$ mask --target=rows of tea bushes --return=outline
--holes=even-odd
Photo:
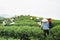
[[[30,20],[30,17],[28,16],[18,16],[20,17],[16,17],[14,21],[15,22],[14,26],[39,26],[36,22],[36,18],[34,17],[33,16],[34,20]],[[8,22],[7,25],[8,26],[10,26]]]
[[[0,40],[19,40],[21,39],[16,39],[9,37],[10,38],[0,37]]]
[[[52,25],[55,26],[60,25],[60,20],[52,20]]]
[[[5,27],[0,26],[0,39],[5,40],[5,39],[8,40],[16,40],[14,39],[19,40],[23,40],[21,39],[26,40],[60,40],[60,20],[52,20],[52,27],[54,27],[50,29],[50,31],[49,35],[46,36],[48,37],[44,37],[43,31],[40,26],[39,28],[39,24],[38,26],[37,23],[34,21],[36,21],[35,16],[33,20],[28,19],[31,17],[27,16],[19,16],[21,17],[16,17],[14,21],[15,21],[15,24],[14,25],[10,25],[4,26]],[[2,24],[2,21],[1,22]],[[1,25],[1,24],[0,23],[0,25]]]
[[[60,25],[59,25],[57,26],[56,26],[51,29],[50,30],[50,34],[46,36],[48,37],[44,37],[43,32],[43,30],[39,27],[33,27],[35,26],[32,27],[28,26],[30,27],[26,26],[22,26],[24,27],[20,26],[20,27],[15,26],[11,26],[7,27],[9,26],[4,27],[0,27],[0,36],[2,37],[9,38],[10,37],[16,39],[25,39],[23,40],[27,39],[25,40],[29,39],[33,40],[32,39],[36,40],[34,39],[39,40],[60,40]]]
[[[59,40],[60,40],[60,25],[57,25],[51,29],[51,35],[52,35],[54,39]]]
[[[0,27],[0,36],[4,36],[8,38],[9,37],[17,38],[20,39],[18,38],[22,39],[20,38],[25,39],[30,39],[32,37],[40,39],[43,39],[43,33],[41,29],[42,28],[37,27],[33,27],[23,26],[24,27],[20,26],[22,27],[10,26],[12,27]]]

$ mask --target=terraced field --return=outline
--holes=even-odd
[[[50,30],[50,34],[46,36],[48,37],[44,37],[43,32],[43,31],[40,26],[36,23],[36,17],[33,17],[33,20],[30,19],[30,16],[17,16],[19,17],[15,17],[15,21],[14,19],[15,23],[16,24],[12,25],[7,24],[6,26],[2,27],[2,20],[0,20],[0,40],[60,40],[60,20],[52,20],[52,28]],[[39,19],[42,20],[42,18]]]

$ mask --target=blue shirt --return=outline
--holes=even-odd
[[[42,22],[41,26],[43,29],[44,30],[48,30],[49,28],[49,23],[47,22]]]

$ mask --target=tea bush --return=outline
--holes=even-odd
[[[16,40],[19,39],[19,40],[22,40],[23,39],[23,40],[60,40],[60,20],[52,20],[52,28],[50,29],[50,32],[49,35],[47,35],[47,37],[44,37],[43,31],[40,26],[36,23],[36,17],[33,17],[34,19],[33,20],[28,19],[31,18],[29,16],[19,16],[19,17],[16,17],[14,21],[15,21],[15,24],[14,25],[7,25],[7,26],[4,26],[4,27],[0,26],[0,37],[4,37],[4,38],[2,38],[2,40],[7,38],[9,40],[10,39],[10,40],[13,40],[16,39]],[[42,18],[40,18],[42,20]],[[10,39],[10,37],[12,38]],[[0,24],[1,25],[1,23]],[[9,24],[7,23],[7,24]],[[2,21],[1,21],[2,22]],[[0,39],[1,39],[1,38]]]
[[[60,25],[58,25],[54,27],[51,29],[51,35],[55,38],[53,39],[60,40]]]
[[[9,37],[18,38],[22,39],[21,38],[25,39],[25,38],[29,39],[31,37],[40,38],[38,39],[43,39],[43,33],[41,29],[42,28],[37,27],[33,27],[23,26],[19,27],[15,26],[10,26],[12,27],[0,27],[0,36],[4,36],[8,38]]]

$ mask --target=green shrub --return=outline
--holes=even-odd
[[[58,25],[54,27],[51,29],[51,35],[55,38],[53,39],[60,40],[60,25]]]
[[[10,37],[19,38],[25,38],[23,39],[33,37],[37,38],[41,38],[42,40],[43,36],[43,33],[41,29],[42,28],[37,27],[33,27],[23,26],[20,27],[13,26],[9,27],[0,27],[0,36]]]
[[[15,21],[16,24],[12,25],[9,26],[10,23],[7,23],[7,26],[1,27],[0,25],[0,36],[5,38],[2,38],[2,40],[3,40],[7,38],[10,40],[12,40],[16,39],[17,40],[18,39],[23,40],[21,39],[26,40],[30,40],[28,39],[33,40],[60,40],[60,30],[59,32],[60,28],[60,20],[52,20],[52,27],[54,27],[50,29],[50,31],[49,35],[46,36],[48,37],[44,37],[43,32],[40,27],[39,27],[35,21],[36,21],[36,17],[32,17],[35,19],[32,20],[31,21],[29,16],[18,16],[20,17],[16,17],[14,21]],[[1,20],[0,24],[1,26],[1,24],[3,20]],[[42,18],[39,19],[42,20]],[[10,37],[12,38],[9,38]],[[0,39],[1,39],[1,38],[0,37]]]

